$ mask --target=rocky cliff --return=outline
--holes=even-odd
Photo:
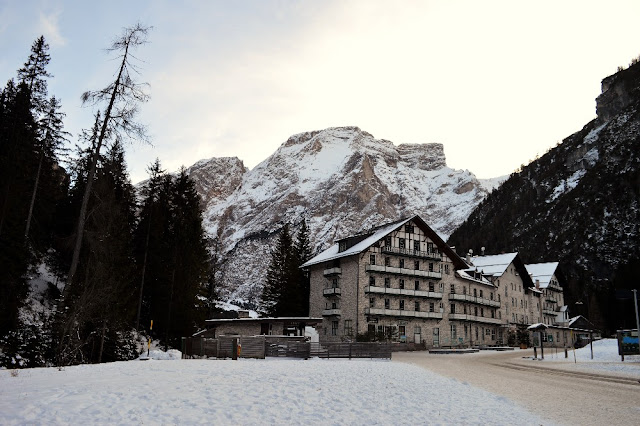
[[[443,146],[439,144],[406,144],[397,146],[389,141],[377,139],[356,127],[339,127],[293,135],[272,155],[249,172],[238,159],[212,159],[199,162],[190,169],[205,203],[205,222],[210,234],[219,236],[229,257],[226,270],[223,298],[247,303],[251,307],[258,306],[269,257],[269,250],[277,233],[285,223],[291,224],[293,232],[304,217],[308,223],[313,250],[321,250],[338,238],[362,231],[386,221],[417,213],[427,220],[433,228],[445,238],[453,231],[502,179],[478,180],[470,171],[447,168]]]
[[[636,64],[602,80],[602,93],[597,99],[598,117],[540,158],[513,175],[488,197],[451,236],[449,243],[463,250],[485,247],[489,253],[518,250],[531,262],[559,260],[567,279],[565,298],[574,314],[588,315],[602,330],[636,326],[629,320],[633,304],[619,298],[637,281],[640,271],[640,64]]]

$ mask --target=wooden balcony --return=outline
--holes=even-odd
[[[496,318],[490,318],[472,315],[452,313],[449,316],[449,320],[456,320],[483,323],[499,325],[506,323],[502,319]]]
[[[493,307],[500,307],[500,302],[493,300],[484,298],[476,297],[469,295],[461,294],[457,294],[449,293],[449,300],[465,301],[466,302]]]
[[[442,273],[438,272],[412,269],[404,268],[393,267],[381,265],[369,264],[367,263],[365,266],[365,270],[369,272],[377,272],[391,274],[408,276],[413,277],[427,278],[434,279],[442,279]]]
[[[332,288],[327,288],[323,289],[323,295],[328,297],[331,296],[337,296],[341,295],[341,289],[338,287],[330,287]]]
[[[384,287],[372,286],[368,286],[363,290],[367,293],[383,294],[398,295],[414,297],[432,298],[437,299],[442,299],[443,294],[441,293],[425,291],[417,290],[403,289]]]
[[[368,315],[389,316],[394,317],[402,317],[436,319],[442,319],[443,315],[439,312],[410,311],[406,310],[387,309],[375,308],[365,308],[365,314]]]
[[[339,267],[332,267],[334,268],[329,268],[324,270],[323,273],[324,276],[338,275],[341,274],[341,268]]]
[[[393,247],[383,246],[381,252],[385,253],[404,256],[413,257],[438,261],[442,261],[442,254],[438,252],[430,252],[414,250],[405,248],[405,249]]]

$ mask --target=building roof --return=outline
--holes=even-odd
[[[553,275],[554,275],[559,264],[558,262],[549,262],[547,263],[529,264],[525,266],[529,274],[531,275],[534,282],[538,280],[541,288],[547,288],[550,282]]]
[[[363,239],[351,247],[341,252],[339,250],[339,243],[336,243],[327,249],[317,255],[302,265],[301,268],[304,268],[321,263],[362,253],[374,244],[382,239],[390,233],[398,229],[408,222],[413,221],[424,231],[425,231],[441,252],[447,255],[452,261],[455,267],[460,268],[467,267],[466,263],[452,250],[417,214],[415,216],[403,219],[387,224],[381,226],[368,234],[362,234]]]
[[[208,319],[204,321],[210,325],[216,325],[228,323],[262,323],[285,322],[291,323],[292,322],[302,322],[310,324],[322,323],[323,318],[307,317],[263,317],[261,318],[220,318]]]
[[[468,269],[464,270],[459,270],[455,272],[460,278],[494,287],[493,283],[485,278],[485,276],[480,274],[480,276],[474,273],[476,269]]]
[[[507,268],[514,260],[518,253],[508,253],[506,254],[479,256],[473,257],[471,261],[474,267],[475,267],[484,274],[490,275],[496,277],[503,275]]]

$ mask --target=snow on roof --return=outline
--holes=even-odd
[[[483,256],[477,256],[472,258],[471,261],[474,267],[486,274],[496,277],[503,275],[507,268],[513,261],[517,254],[518,253],[508,253],[504,254]]]
[[[460,270],[456,271],[460,278],[465,279],[484,284],[488,285],[493,286],[493,284],[483,276],[479,279],[474,277],[471,273],[475,270],[473,269],[469,269],[465,270]]]
[[[389,233],[413,219],[413,217],[411,217],[382,227],[368,237],[343,252],[339,252],[339,244],[337,243],[332,246],[311,259],[300,267],[306,267],[328,261],[361,253]]]
[[[532,277],[533,281],[539,280],[540,288],[547,288],[549,284],[551,279],[555,272],[559,264],[558,262],[549,262],[547,263],[542,263],[526,265],[525,266],[528,272]]]

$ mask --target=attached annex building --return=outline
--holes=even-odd
[[[323,317],[322,326],[319,330],[321,342],[344,341],[355,340],[357,334],[382,335],[397,341],[423,343],[428,347],[506,344],[506,331],[520,324],[542,322],[545,312],[553,309],[557,318],[563,305],[562,292],[554,276],[546,281],[544,289],[540,284],[540,277],[534,280],[517,253],[462,258],[437,235],[418,215],[384,225],[368,233],[339,240],[332,246],[301,266],[310,273],[310,317]],[[552,294],[553,302],[544,303],[547,294]],[[552,268],[538,268],[541,273],[548,273]],[[551,315],[546,319],[552,324]]]

